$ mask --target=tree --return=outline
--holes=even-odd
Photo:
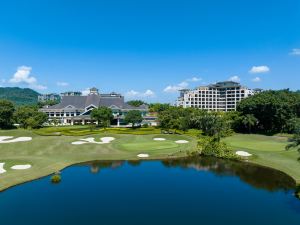
[[[260,132],[269,133],[286,132],[287,122],[292,118],[296,117],[300,117],[300,111],[299,107],[300,103],[300,93],[287,90],[282,90],[278,91],[265,91],[261,93],[255,95],[242,100],[238,105],[237,109],[242,115],[252,114],[256,119],[257,117],[258,122],[255,126],[255,130]]]
[[[152,112],[158,112],[158,113],[166,110],[170,108],[171,106],[169,104],[155,103],[151,103],[149,106],[149,111]]]
[[[146,105],[148,104],[141,100],[133,100],[129,101],[126,103],[132,106],[138,107],[142,105]]]
[[[26,122],[27,126],[34,129],[41,128],[46,121],[47,123],[48,117],[45,113],[36,111],[37,112],[34,112],[32,116],[26,119]]]
[[[13,115],[15,109],[13,103],[9,101],[5,100],[0,100],[0,127],[1,129],[6,128],[12,127]]]
[[[14,115],[14,119],[17,123],[21,124],[19,125],[25,129],[26,129],[29,127],[33,128],[34,129],[42,127],[44,123],[48,120],[48,116],[44,113],[43,112],[39,112],[37,107],[27,106],[21,106],[15,111]]]
[[[297,132],[292,138],[291,137],[289,141],[292,142],[286,146],[286,150],[288,150],[292,148],[297,148],[298,146],[298,150],[300,154],[300,132]]]
[[[107,107],[103,106],[100,107],[92,110],[91,114],[91,118],[97,121],[98,123],[98,125],[105,127],[105,128],[110,126],[110,123],[113,119],[113,114],[111,109]]]
[[[252,127],[253,127],[257,124],[258,120],[254,117],[255,116],[251,114],[247,114],[243,116],[242,115],[241,121],[243,125],[244,125],[247,130],[248,128],[249,133],[251,133],[251,131]]]
[[[134,128],[135,124],[141,123],[143,120],[143,118],[140,111],[136,110],[132,110],[130,111],[125,115],[125,119],[124,119],[126,123],[131,123],[133,128]]]

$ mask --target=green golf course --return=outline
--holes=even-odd
[[[151,134],[141,135],[125,134],[103,133],[81,136],[43,136],[36,134],[33,131],[20,129],[14,130],[0,131],[0,136],[27,137],[32,137],[32,141],[9,143],[0,143],[0,163],[5,163],[3,167],[6,172],[0,174],[0,190],[3,190],[11,186],[42,177],[61,170],[66,167],[77,163],[95,160],[139,160],[138,154],[146,154],[150,156],[146,159],[160,159],[178,157],[186,155],[186,151],[196,149],[197,145],[197,139],[185,135],[165,134]],[[112,137],[116,139],[109,143],[101,144],[89,143],[78,145],[71,144],[81,139],[93,137],[96,141],[100,141],[100,137]],[[25,165],[27,164],[31,165],[31,169],[21,170],[14,170],[10,168],[14,165]],[[187,140],[189,143],[181,144],[174,143],[178,140]],[[160,141],[155,141],[154,138],[163,138],[166,140]]]
[[[64,128],[54,130],[50,128],[37,131],[19,129],[17,130],[4,130],[0,131],[0,136],[23,137],[32,137],[31,141],[8,143],[0,143],[0,163],[4,163],[3,168],[6,172],[0,173],[0,190],[22,183],[55,173],[68,166],[78,163],[96,160],[140,160],[139,154],[146,154],[146,159],[159,159],[183,157],[188,155],[188,152],[197,150],[197,138],[194,137],[194,131],[183,134],[160,134],[158,129],[152,130],[151,129],[121,130],[116,129],[98,130],[91,131],[82,129],[77,131]],[[270,167],[284,172],[292,177],[299,185],[300,181],[300,162],[298,161],[299,153],[294,149],[287,151],[284,149],[288,142],[286,137],[243,134],[236,134],[224,139],[230,148],[234,151],[240,150],[250,152],[253,156],[247,158],[248,161],[264,166]],[[104,137],[112,137],[115,139],[109,143],[87,143],[76,145],[71,143],[80,141],[87,138],[95,138],[94,140],[99,142]],[[27,165],[31,165],[31,168],[22,170],[13,170],[11,167],[15,165]],[[184,140],[189,143],[175,143],[179,140]],[[155,138],[164,139],[156,141]],[[61,135],[65,133],[70,135]]]
[[[285,150],[285,148],[288,143],[288,138],[279,136],[271,136],[248,134],[237,134],[232,136],[225,138],[225,142],[234,150],[242,150],[250,153],[254,155],[248,158],[249,161],[260,165],[270,167],[281,171],[287,174],[293,178],[299,185],[300,181],[300,162],[298,159],[300,155],[295,149]]]

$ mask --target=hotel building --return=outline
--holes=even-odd
[[[230,81],[226,81],[224,82],[220,82],[206,86],[201,86],[193,90],[187,89],[180,90],[180,98],[179,96],[176,102],[176,105],[184,108],[191,107],[203,109],[210,111],[235,111],[237,107],[238,102],[239,102],[243,99],[262,91],[259,89],[255,89],[253,90],[243,86],[236,82]]]

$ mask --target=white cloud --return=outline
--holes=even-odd
[[[187,79],[188,82],[198,82],[202,80],[202,78],[194,77],[190,78],[192,79]]]
[[[87,88],[81,91],[81,92],[83,96],[88,96],[86,95],[90,94],[90,88]]]
[[[254,82],[260,82],[261,80],[261,78],[260,77],[256,77],[251,80]]]
[[[65,82],[57,82],[57,84],[56,82],[57,86],[64,87],[69,86],[69,83]]]
[[[148,89],[146,91],[142,92],[137,91],[133,90],[128,91],[125,95],[129,98],[142,98],[155,97],[155,93],[152,90]]]
[[[233,76],[229,78],[229,81],[237,82],[241,82],[239,81],[241,80],[239,76]]]
[[[9,81],[11,83],[21,83],[32,84],[37,82],[36,78],[30,75],[32,68],[27,66],[22,66],[18,67],[17,71]]]
[[[163,91],[168,93],[172,93],[176,92],[180,90],[188,87],[189,83],[185,81],[182,82],[176,85],[170,85],[166,87]]]
[[[290,55],[295,55],[300,56],[300,49],[299,48],[295,48],[291,50],[293,51],[290,52]]]
[[[32,68],[27,66],[22,66],[18,67],[16,72],[13,76],[9,81],[9,83],[18,84],[25,84],[29,86],[31,88],[39,90],[43,90],[47,89],[47,87],[43,85],[38,84],[37,79],[33,76],[31,76],[31,72]]]
[[[261,73],[266,73],[270,71],[270,68],[267,66],[253,66],[249,72],[250,73],[254,74]]]
[[[145,91],[144,94],[145,97],[154,97],[155,95],[155,93],[151,90],[149,89]]]

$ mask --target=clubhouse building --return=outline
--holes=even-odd
[[[143,123],[146,123],[150,125],[155,125],[156,121],[156,117],[148,115],[149,110],[147,105],[142,105],[138,107],[132,106],[126,103],[123,96],[114,92],[107,94],[100,94],[97,88],[91,88],[90,93],[86,96],[82,96],[82,93],[71,94],[67,94],[61,95],[61,103],[51,106],[45,106],[39,111],[41,111],[47,114],[49,118],[49,122],[57,122],[64,125],[89,124],[93,122],[91,118],[90,114],[92,110],[101,106],[104,106],[112,109],[113,114],[114,118],[111,125],[119,126],[124,124],[124,118],[127,113],[131,110],[139,110],[141,113],[144,119]]]

